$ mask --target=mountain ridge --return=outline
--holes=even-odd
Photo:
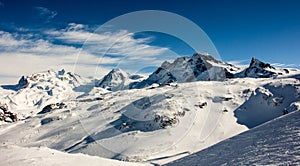
[[[180,57],[176,58],[173,62],[164,61],[156,70],[145,79],[141,81],[136,81],[131,84],[127,84],[126,86],[121,83],[112,83],[106,78],[111,78],[113,73],[116,73],[116,71],[120,71],[127,74],[119,74],[119,77],[115,75],[115,80],[117,79],[124,82],[128,79],[129,74],[125,72],[120,69],[112,69],[108,74],[104,76],[102,80],[106,80],[106,85],[97,85],[100,87],[109,87],[108,84],[114,84],[117,86],[112,87],[113,91],[117,90],[126,89],[138,89],[143,88],[149,86],[153,84],[158,84],[162,86],[175,82],[178,83],[200,81],[222,81],[226,79],[237,78],[244,78],[248,77],[253,78],[266,78],[275,77],[281,75],[288,74],[290,70],[286,69],[279,69],[272,66],[268,63],[265,63],[253,57],[248,67],[244,69],[235,66],[229,63],[222,62],[221,60],[216,60],[212,55],[200,53],[196,53],[191,56]]]

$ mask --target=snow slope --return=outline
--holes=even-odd
[[[192,166],[197,165],[228,165],[232,166],[237,165],[285,165],[300,165],[300,112],[298,108],[298,111],[289,114],[283,117],[278,118],[231,138],[217,144],[204,150],[165,165],[175,166],[188,165]]]
[[[148,165],[150,164],[135,163],[131,163],[122,161],[118,161],[114,160],[80,154],[71,154],[65,153],[45,147],[32,147],[28,148],[16,146],[1,146],[0,149],[1,156],[0,154],[1,166],[9,166],[13,165],[16,166],[33,165],[54,166],[52,165],[61,166],[69,165],[76,166],[88,165],[91,166],[100,166],[104,165],[109,166],[139,166]]]

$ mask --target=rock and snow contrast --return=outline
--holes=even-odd
[[[227,139],[244,132],[255,133],[259,132],[261,136],[251,137],[251,141],[258,144],[257,148],[265,147],[263,150],[272,152],[273,146],[266,146],[271,143],[263,140],[269,136],[263,134],[267,128],[258,126],[273,120],[284,115],[283,119],[290,121],[297,116],[300,109],[300,71],[295,69],[277,69],[268,64],[253,58],[249,67],[242,69],[215,59],[211,56],[197,53],[190,57],[181,57],[172,62],[165,62],[147,78],[139,75],[132,75],[120,69],[114,69],[101,79],[85,79],[73,73],[62,70],[57,72],[49,71],[22,77],[17,85],[3,85],[0,89],[0,152],[7,154],[0,156],[5,165],[20,165],[47,161],[48,165],[66,164],[82,165],[78,160],[90,165],[98,165],[102,163],[106,165],[126,165],[177,164],[171,162],[183,157],[195,154],[205,158],[203,150],[214,145],[208,153],[212,154],[202,163],[208,163],[213,160],[211,156],[230,149]],[[298,163],[299,156],[296,152],[285,153],[285,162],[276,162],[281,156],[272,155],[270,160],[255,159],[256,150],[252,148],[249,158],[249,162],[239,164],[256,163],[268,164],[287,163]],[[288,126],[280,118],[271,123],[273,136],[284,134],[283,129]],[[239,162],[242,156],[234,155],[230,160],[219,158],[216,162],[207,165],[219,165],[219,163],[232,163],[236,158]],[[299,150],[299,141],[282,144]],[[193,165],[197,162],[197,158],[192,163],[189,157],[178,161]],[[290,126],[292,132],[299,135],[299,123],[294,126]],[[237,140],[237,145],[243,145],[235,136],[232,140]],[[24,151],[32,154],[24,157]],[[224,139],[226,147],[221,144]],[[66,158],[63,164],[59,161]],[[280,148],[280,144],[276,144],[276,148]]]
[[[99,81],[96,84],[97,87],[100,87],[111,91],[115,91],[120,90],[127,89],[131,88],[134,84],[139,83],[142,79],[143,81],[144,76],[140,75],[131,75],[128,73],[118,68],[112,70]]]
[[[141,82],[134,87],[141,88],[155,83],[163,85],[174,82],[181,83],[185,82],[200,81],[219,80],[223,80],[227,78],[232,78],[235,72],[238,71],[238,68],[234,66],[220,61],[215,59],[212,56],[204,54],[196,53],[190,57],[179,57],[172,63],[166,61],[153,73],[145,80]]]

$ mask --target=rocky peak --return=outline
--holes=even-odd
[[[253,57],[252,59],[249,67],[255,68],[253,67],[264,69],[265,68],[276,69],[268,63],[265,63]]]
[[[140,79],[143,79],[143,76],[137,75],[131,75],[128,73],[118,68],[114,69],[113,69],[106,75],[97,83],[96,84],[97,87],[100,87],[109,90],[114,91],[118,90],[127,89],[130,85],[130,84],[135,82],[136,81],[140,81]]]
[[[196,53],[191,56],[179,57],[172,63],[166,61],[153,73],[145,80],[138,84],[137,84],[135,88],[142,88],[151,85],[155,83],[162,85],[168,84],[172,82],[180,82],[178,83],[185,82],[200,81],[219,80],[223,80],[227,78],[232,78],[233,76],[232,72],[238,69],[232,65],[227,64],[221,61],[217,60],[213,57],[211,55],[199,53]]]
[[[262,78],[267,78],[279,75],[282,75],[282,72],[278,70],[272,66],[268,63],[265,63],[255,58],[252,58],[251,62],[248,68],[245,69],[242,73],[242,77]]]

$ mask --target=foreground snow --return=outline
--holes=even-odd
[[[71,165],[74,166],[81,166],[85,165],[94,166],[99,166],[103,165],[110,166],[137,166],[150,165],[148,164],[136,163],[132,163],[114,160],[80,154],[71,154],[65,153],[45,147],[32,147],[28,148],[16,146],[0,146],[0,154],[1,166],[9,166],[13,165],[16,166],[33,165],[54,166],[52,165],[61,166]]]
[[[267,123],[252,129],[246,132],[217,144],[204,150],[168,164],[166,165],[175,166],[188,165],[192,166],[197,165],[231,165],[229,166],[238,165],[293,165],[300,165],[300,110],[285,116],[278,118]]]

